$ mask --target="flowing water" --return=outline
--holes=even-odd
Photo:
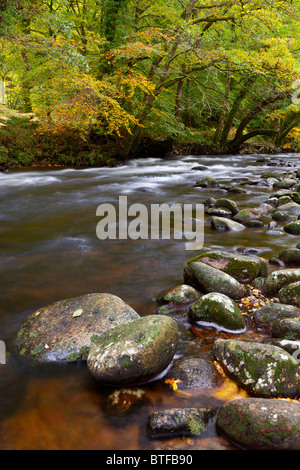
[[[235,449],[216,432],[213,422],[199,438],[183,437],[152,441],[147,434],[147,420],[150,412],[169,407],[184,407],[220,404],[235,396],[244,396],[230,381],[220,390],[195,393],[174,392],[160,380],[138,387],[143,398],[134,403],[134,396],[122,396],[117,405],[112,405],[111,395],[116,389],[97,385],[84,364],[49,365],[31,366],[23,362],[14,349],[16,335],[22,321],[34,310],[58,300],[95,292],[107,292],[119,296],[142,316],[155,313],[157,306],[153,300],[160,292],[183,282],[183,271],[186,261],[197,253],[185,250],[185,240],[99,240],[96,235],[96,227],[99,220],[96,216],[97,206],[105,202],[118,205],[119,196],[127,196],[129,205],[137,202],[145,204],[201,203],[209,197],[224,197],[194,186],[195,182],[205,176],[212,176],[220,182],[239,186],[238,178],[257,178],[265,171],[288,172],[297,168],[299,155],[291,154],[270,157],[284,162],[278,169],[257,162],[258,157],[253,155],[235,156],[185,156],[162,159],[155,158],[135,160],[116,168],[70,169],[18,169],[0,175],[1,204],[0,219],[1,252],[0,271],[1,280],[0,299],[0,339],[5,342],[8,355],[6,364],[0,366],[0,448],[8,449]],[[255,248],[258,254],[269,259],[286,246],[293,246],[300,241],[282,231],[274,234],[266,228],[250,229],[237,233],[213,232],[207,220],[205,226],[205,247],[222,248],[237,252],[246,248]],[[181,323],[177,357],[203,357],[211,360],[211,348],[215,339],[227,334]],[[241,207],[256,207],[267,200],[272,191],[272,185],[245,186],[247,194],[227,194]],[[249,330],[244,334],[254,338],[257,332]],[[208,169],[193,169],[202,164]]]

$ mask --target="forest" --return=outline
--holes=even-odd
[[[249,151],[256,152],[300,151],[300,120],[299,97],[300,86],[299,51],[300,30],[299,25],[300,1],[251,0],[0,0],[0,79],[6,88],[5,102],[1,105],[0,163],[12,165],[111,165],[133,157],[155,155],[161,156],[169,152],[216,154],[232,154]]]

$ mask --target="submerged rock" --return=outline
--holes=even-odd
[[[205,429],[208,422],[216,413],[218,408],[214,405],[209,407],[189,408],[174,408],[166,410],[161,410],[151,414],[148,421],[148,432],[153,437],[180,435],[200,435]]]
[[[87,361],[87,365],[89,370],[96,380],[103,384],[122,386],[134,385],[146,382],[153,379],[167,368],[172,360],[176,350],[178,338],[178,330],[176,322],[167,316],[161,315],[150,315],[135,320],[129,324],[120,325],[108,331],[99,337],[90,350]]]
[[[217,293],[209,293],[196,301],[191,307],[189,313],[189,319],[193,322],[206,322],[215,324],[228,330],[244,330],[245,326],[245,322],[244,317],[234,301],[230,298],[223,294]]]
[[[272,345],[266,344],[234,340],[229,340],[219,339],[214,344],[214,351],[216,358],[221,364],[226,374],[242,388],[246,390],[250,395],[263,398],[280,397],[293,398],[299,395],[300,391],[300,369],[298,364],[292,356],[282,349]]]
[[[205,390],[217,388],[224,382],[224,378],[215,366],[209,361],[199,358],[188,358],[177,360],[164,377],[164,379],[169,380],[173,379],[177,381],[177,388],[180,390],[185,390],[196,389]]]
[[[252,282],[255,278],[267,276],[268,271],[268,261],[257,256],[253,256],[241,255],[229,252],[215,250],[202,254],[192,259],[195,261],[200,261],[218,269],[230,275],[240,282]]]
[[[217,292],[225,294],[232,298],[242,298],[244,295],[244,287],[235,279],[231,276],[213,267],[198,261],[189,261],[185,267],[184,272],[184,281],[198,290],[206,293]]]
[[[295,401],[279,400],[270,400],[262,398],[244,398],[230,401],[222,406],[218,415],[216,424],[218,429],[227,439],[243,449],[256,450],[300,450],[300,403]]]
[[[74,362],[78,359],[86,360],[90,348],[95,338],[111,328],[140,318],[136,312],[118,297],[111,294],[101,293],[93,293],[70,299],[61,300],[32,313],[22,324],[18,333],[17,343],[21,355],[33,358],[41,362],[60,361]]]

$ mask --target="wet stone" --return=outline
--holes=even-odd
[[[261,398],[244,398],[230,401],[222,406],[219,412],[216,424],[219,431],[229,440],[242,449],[257,450],[300,450],[300,405],[297,401],[277,400],[272,400]]]
[[[148,421],[148,431],[151,437],[157,437],[177,435],[200,435],[206,428],[206,426],[209,421],[216,413],[218,408],[214,406],[209,407],[189,408],[175,408],[157,411],[151,414]]]
[[[120,325],[108,331],[99,337],[90,350],[87,360],[87,365],[90,372],[97,381],[105,385],[125,386],[141,384],[153,379],[164,371],[169,365],[176,351],[178,339],[178,330],[176,322],[168,316],[160,315],[149,315],[138,319],[128,324]]]
[[[33,359],[42,362],[74,362],[78,360],[86,360],[90,348],[97,337],[111,328],[124,323],[128,323],[139,318],[138,314],[119,297],[104,293],[93,293],[70,299],[61,300],[34,312],[22,323],[17,336],[17,343],[21,357]]]
[[[180,390],[191,390],[189,389],[206,390],[213,389],[219,387],[224,382],[224,378],[214,365],[209,361],[199,358],[187,358],[185,359],[177,360],[164,377],[167,380],[176,380],[177,388]]]

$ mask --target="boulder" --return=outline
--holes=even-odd
[[[211,218],[211,228],[217,231],[230,231],[237,232],[245,230],[245,226],[240,223],[237,222],[227,218],[215,216]]]
[[[278,222],[292,222],[293,220],[293,216],[287,213],[282,211],[278,210],[272,214],[272,219]]]
[[[190,305],[203,295],[191,286],[185,284],[181,284],[161,293],[156,300],[161,305],[158,310],[160,314],[169,315],[175,314],[182,315],[187,315]]]
[[[300,281],[298,281],[293,283],[289,284],[281,289],[280,290],[278,294],[279,298],[282,303],[294,305],[298,307],[300,307]]]
[[[189,408],[174,408],[165,410],[161,410],[153,413],[149,416],[148,425],[148,431],[151,437],[157,437],[177,435],[200,435],[205,429],[208,422],[216,413],[218,408],[215,406],[207,406],[209,407]]]
[[[188,314],[189,318],[192,322],[205,322],[214,324],[218,327],[233,331],[237,330],[240,331],[245,329],[245,322],[244,317],[234,301],[230,298],[223,294],[217,293],[210,293],[205,295],[192,304]]]
[[[262,219],[262,215],[260,214],[256,214],[254,210],[248,209],[242,209],[232,218],[239,223],[240,223],[247,227],[263,227],[264,224]]]
[[[300,214],[300,205],[295,202],[289,202],[291,203],[284,204],[280,206],[280,211],[282,212],[286,212],[291,215],[295,216],[299,216]]]
[[[270,400],[262,398],[241,398],[243,399],[232,400],[224,404],[219,411],[216,423],[218,429],[229,441],[234,443],[240,448],[248,450],[300,450],[300,405],[297,401],[277,400]]]
[[[273,345],[243,341],[219,339],[214,344],[213,349],[217,360],[221,365],[226,374],[242,388],[246,390],[250,395],[263,398],[279,397],[292,398],[300,394],[300,369],[298,364],[292,356],[282,349]]]
[[[88,369],[97,381],[107,385],[125,386],[140,384],[154,379],[168,367],[175,353],[178,340],[178,330],[176,322],[168,316],[160,315],[149,315],[133,321],[129,324],[120,325],[108,331],[99,337],[90,350],[87,360]]]
[[[281,304],[282,303],[269,302],[264,306],[259,309],[254,313],[253,318],[254,321],[257,326],[266,327],[272,326],[273,322],[281,318],[286,318],[290,317],[291,318],[300,317],[300,311],[297,307],[289,305]]]
[[[300,235],[300,221],[295,221],[297,222],[291,222],[284,226],[284,230],[288,233],[294,235]]]
[[[224,382],[224,378],[213,363],[201,358],[183,358],[185,359],[180,359],[175,362],[164,377],[167,381],[173,379],[177,381],[177,388],[180,390],[207,390],[217,388]]]
[[[300,340],[300,319],[298,318],[281,318],[274,322],[272,332],[272,337],[277,338],[281,338],[294,341],[296,340]]]
[[[217,181],[212,177],[207,176],[196,182],[195,186],[197,187],[208,188],[215,188],[219,187],[219,185]]]
[[[290,268],[288,269],[276,270],[269,274],[263,286],[263,291],[266,296],[272,296],[277,294],[281,288],[287,285],[300,280],[300,268]],[[286,301],[282,303],[287,303]]]
[[[290,248],[292,249],[287,249],[280,252],[278,257],[281,260],[287,265],[300,266],[300,249],[294,248]]]
[[[199,261],[216,268],[230,275],[240,282],[244,283],[251,282],[256,278],[261,276],[262,277],[266,276],[268,272],[268,262],[263,258],[256,256],[241,255],[229,252],[216,250],[201,254],[197,257],[193,258],[194,261]]]
[[[221,198],[216,201],[216,207],[226,209],[230,211],[232,215],[236,215],[239,211],[239,209],[235,201],[225,198]]]
[[[20,353],[24,357],[29,357],[41,362],[62,361],[73,362],[79,359],[86,360],[89,349],[97,336],[118,325],[130,322],[139,318],[138,314],[120,298],[111,294],[103,293],[93,293],[74,298],[61,300],[34,312],[22,323],[17,336],[17,343]]]
[[[235,279],[231,276],[213,267],[198,261],[187,262],[184,271],[184,282],[198,290],[205,293],[216,292],[222,293],[232,298],[242,298],[244,295],[244,287]]]

